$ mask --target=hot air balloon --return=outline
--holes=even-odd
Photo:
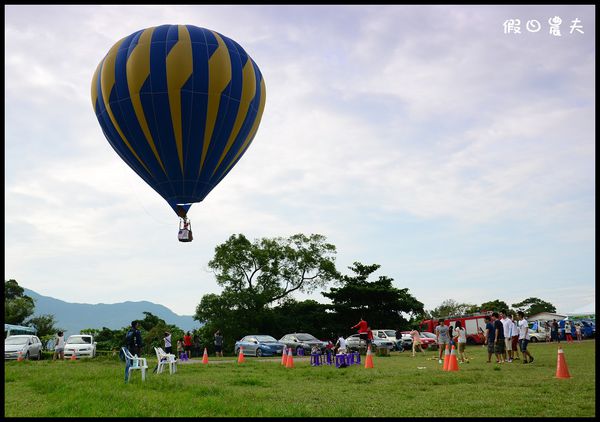
[[[186,213],[193,203],[201,202],[229,172],[244,154],[254,139],[264,110],[266,90],[262,75],[257,65],[239,44],[229,38],[214,31],[190,25],[162,25],[137,31],[115,43],[98,65],[92,79],[91,94],[94,110],[105,137],[116,152],[144,181],[163,197],[180,218],[179,241],[192,241],[191,225]]]

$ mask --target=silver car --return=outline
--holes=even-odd
[[[390,351],[394,350],[395,346],[395,343],[389,340],[380,339],[374,337],[373,342],[374,349],[381,348],[386,348]],[[360,334],[355,334],[350,336],[346,340],[348,349],[354,351],[359,349]],[[364,341],[360,341],[360,349],[366,349],[366,345]]]
[[[34,359],[40,360],[42,357],[42,344],[39,338],[34,335],[13,335],[15,336],[10,336],[5,339],[5,360],[18,359],[20,354],[23,359]]]

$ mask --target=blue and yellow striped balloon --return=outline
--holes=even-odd
[[[100,62],[93,76],[91,91],[93,107],[104,134],[119,156],[144,180],[165,199],[177,214],[184,217],[192,203],[200,202],[227,174],[246,151],[256,134],[265,105],[266,87],[259,68],[238,43],[214,31],[189,25],[163,25],[138,31],[118,41]]]

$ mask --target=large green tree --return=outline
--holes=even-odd
[[[548,312],[552,313],[556,312],[556,308],[551,303],[547,302],[535,297],[530,297],[520,302],[512,304],[513,308],[518,311],[523,311],[527,316],[532,315],[543,312]]]
[[[424,311],[423,304],[410,294],[407,288],[401,289],[393,287],[392,283],[393,279],[386,276],[380,276],[377,280],[369,281],[369,276],[381,267],[377,264],[367,265],[355,261],[349,268],[355,275],[342,275],[339,280],[343,287],[331,288],[329,292],[321,293],[326,297],[330,299],[332,303],[330,307],[335,313],[336,323],[335,327],[339,334],[347,333],[354,324],[362,317],[367,321],[372,328],[406,329],[413,318],[422,316]],[[407,314],[409,319],[404,318],[403,314]]]
[[[27,322],[28,325],[35,327],[37,331],[37,335],[40,339],[48,337],[55,335],[59,331],[64,331],[63,329],[55,327],[56,321],[54,315],[46,314],[30,318]]]
[[[264,238],[251,241],[242,234],[234,235],[215,248],[215,255],[208,265],[215,273],[217,283],[223,288],[221,294],[210,294],[203,296],[193,318],[205,324],[200,330],[203,343],[212,344],[212,336],[218,328],[224,336],[224,349],[233,349],[233,343],[243,335],[253,332],[269,332],[273,324],[274,308],[289,301],[293,294],[297,292],[309,293],[324,287],[338,276],[335,266],[336,249],[334,245],[327,243],[325,236],[317,234],[306,235],[298,234],[288,237]]]
[[[327,243],[325,236],[314,234],[308,236],[297,234],[287,238],[265,238],[250,242],[243,234],[233,235],[224,243],[215,247],[215,255],[208,265],[215,272],[217,283],[224,288],[224,292],[236,294],[240,300],[239,305],[250,311],[259,311],[297,291],[308,293],[324,286],[337,276],[334,262],[336,250],[334,245]]]
[[[18,325],[23,324],[25,320],[33,314],[35,305],[32,298],[24,294],[24,289],[18,285],[17,281],[13,279],[5,280],[5,323],[14,324]]]

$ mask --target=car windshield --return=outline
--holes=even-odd
[[[266,335],[260,335],[254,337],[260,342],[277,342],[277,341],[274,337]]]
[[[91,338],[89,337],[69,337],[66,343],[69,344],[91,344]]]
[[[384,330],[385,334],[389,337],[395,337],[395,331],[391,330]]]
[[[428,332],[422,332],[421,335],[425,337],[431,338],[435,338],[437,337],[433,334]]]
[[[28,337],[10,337],[5,339],[5,345],[18,345],[27,344],[29,339]]]
[[[309,334],[298,334],[296,336],[299,341],[318,341],[318,339],[313,336]]]

